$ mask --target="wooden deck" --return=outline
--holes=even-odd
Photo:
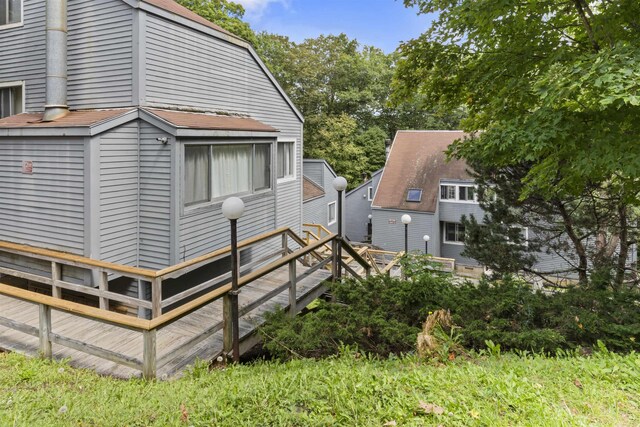
[[[198,359],[210,360],[222,353],[222,299],[218,299],[157,331],[156,339],[158,367],[157,376],[162,379],[178,375]],[[143,359],[143,335],[138,332],[52,309],[51,322],[51,332],[82,343],[98,347],[136,359]],[[256,326],[262,323],[265,311],[274,311],[277,306],[287,307],[289,303],[289,288],[282,285],[289,280],[289,269],[285,266],[244,286],[239,296],[241,352],[248,350],[255,342]],[[69,359],[72,366],[94,370],[101,374],[124,378],[139,377],[140,371],[64,346],[53,344],[53,357],[57,359]],[[39,305],[0,294],[0,317],[35,328],[39,327]],[[39,355],[39,338],[7,327],[0,326],[0,348],[33,356]],[[332,274],[327,270],[319,269],[298,282],[296,290],[297,308],[301,309],[325,290],[325,281]],[[216,332],[194,346],[189,341],[211,328]],[[251,305],[270,293],[277,294],[270,300],[256,307]],[[168,363],[163,363],[163,359],[170,360],[180,351],[185,354]],[[298,262],[297,271],[302,274],[307,269]]]

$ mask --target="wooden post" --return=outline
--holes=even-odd
[[[332,242],[332,280],[335,281],[338,277],[338,254],[338,250],[337,239],[333,239]]]
[[[156,278],[151,282],[152,286],[152,318],[156,318],[162,314],[162,278]]]
[[[297,313],[297,279],[296,264],[296,260],[289,261],[289,280],[290,284],[289,291],[289,302],[290,308],[289,312],[292,317],[295,317]]]
[[[52,356],[52,344],[50,340],[49,335],[51,331],[51,308],[44,304],[39,304],[39,349],[42,356],[50,359]]]
[[[99,284],[99,289],[101,294],[99,298],[99,308],[103,310],[109,310],[109,303],[108,298],[104,297],[102,293],[108,291],[108,273],[104,271],[101,271],[99,277],[100,277]]]
[[[231,298],[227,293],[223,297],[223,352],[227,355],[231,353],[233,344],[233,333],[232,310],[232,303]]]
[[[288,255],[289,254],[288,241],[288,236],[286,232],[282,234],[282,247],[283,257]]]
[[[62,298],[61,292],[61,288],[56,285],[58,281],[62,280],[62,265],[55,262],[51,262],[52,282],[52,296],[55,298]]]
[[[154,379],[156,376],[156,329],[147,331],[143,331],[143,377],[146,379]]]

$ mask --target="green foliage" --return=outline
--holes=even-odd
[[[304,137],[305,143],[305,158],[324,158],[339,174],[348,178],[350,189],[359,184],[363,171],[370,174],[383,167],[385,160],[384,140],[392,138],[398,129],[431,129],[440,128],[451,129],[457,127],[461,113],[449,114],[437,113],[420,102],[401,102],[395,105],[390,104],[391,84],[396,54],[387,54],[373,46],[363,46],[344,34],[334,35],[323,35],[296,43],[283,36],[262,32],[257,37],[256,50],[297,107],[305,117]]]
[[[294,357],[323,357],[335,354],[340,345],[357,345],[362,351],[384,356],[415,350],[416,335],[428,314],[440,309],[449,310],[455,325],[459,327],[453,335],[443,340],[453,345],[459,342],[466,348],[479,350],[488,347],[493,354],[497,349],[539,352],[576,348],[594,348],[599,340],[612,350],[626,352],[640,350],[640,343],[636,340],[640,335],[640,297],[636,291],[603,289],[598,287],[573,288],[553,293],[534,290],[528,283],[507,276],[495,281],[483,280],[477,284],[469,282],[455,283],[452,276],[435,272],[427,263],[413,261],[410,279],[406,281],[379,276],[361,282],[348,280],[332,285],[332,292],[337,302],[323,302],[310,313],[301,317],[292,318],[281,312],[267,316],[267,324],[262,328],[266,347],[272,354],[282,359]]]
[[[186,7],[204,18],[228,31],[253,44],[256,44],[256,35],[247,23],[242,20],[245,14],[245,10],[242,5],[228,0],[176,0],[176,2]]]
[[[405,0],[405,4],[418,6],[421,12],[439,14],[431,28],[420,37],[402,45],[394,83],[396,100],[419,98],[448,111],[465,106],[468,113],[462,126],[476,136],[453,145],[450,155],[465,159],[487,185],[500,181],[495,191],[516,209],[512,216],[530,219],[542,232],[547,224],[553,228],[545,239],[557,247],[568,246],[562,255],[576,260],[575,268],[584,284],[589,266],[616,277],[618,285],[624,280],[625,249],[637,239],[637,208],[640,203],[637,191],[640,167],[640,38],[640,3],[636,0],[622,0],[614,2],[539,0],[525,2],[476,0]],[[600,241],[593,251],[585,243],[588,239]],[[498,224],[505,220],[496,214],[488,219]],[[485,245],[485,256],[492,250],[492,242]],[[525,260],[517,257],[509,261],[522,264]],[[616,242],[620,242],[619,258],[615,253]]]
[[[556,358],[533,356],[521,358],[510,355],[482,357],[441,366],[425,365],[411,358],[379,360],[359,356],[345,350],[343,355],[322,361],[298,360],[286,363],[262,362],[247,366],[235,366],[207,371],[203,363],[191,374],[177,380],[150,382],[137,380],[123,381],[72,368],[66,364],[26,358],[17,354],[0,354],[0,425],[5,426],[304,426],[381,426],[392,421],[401,426],[441,425],[461,426],[566,425],[638,425],[640,421],[640,355],[621,356],[604,351],[587,358],[567,356]],[[441,415],[427,411],[429,403],[443,409]],[[24,381],[23,371],[35,373]]]

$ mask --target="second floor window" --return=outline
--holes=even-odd
[[[9,86],[4,87],[0,83],[0,119],[3,118],[22,113],[24,109],[23,106],[23,85]]]
[[[0,0],[0,28],[5,25],[18,24],[22,22],[22,0]]]
[[[279,141],[277,145],[277,178],[280,179],[293,178],[295,175],[295,143],[291,141]]]
[[[455,202],[478,203],[477,196],[477,192],[476,187],[472,185],[450,184],[442,184],[440,187],[440,201]]]
[[[202,204],[231,195],[251,194],[270,189],[271,185],[271,144],[229,144],[227,145],[185,145],[184,175],[184,206],[191,206]]]

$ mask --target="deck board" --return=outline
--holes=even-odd
[[[52,314],[52,331],[57,334],[142,360],[142,333],[83,318],[67,313],[54,310]],[[222,321],[222,300],[216,300],[163,328],[157,332],[157,359],[161,360],[165,356],[179,349],[194,337]],[[142,373],[130,368],[53,343],[53,357],[57,359],[69,359],[72,366],[94,370],[101,374],[124,378],[138,377]],[[187,354],[158,368],[158,376],[164,378],[179,375],[198,359],[209,360],[222,352],[222,332],[221,330],[191,348]],[[243,287],[239,297],[240,309],[281,286],[289,280],[288,268],[285,266],[254,282]],[[38,328],[38,307],[34,304],[0,295],[0,316]],[[265,312],[274,311],[277,306],[286,307],[288,303],[288,290],[284,290],[270,300],[240,318],[240,331],[241,339],[253,334],[257,325],[262,324]],[[38,355],[38,338],[0,326],[0,349],[14,351],[33,356]],[[298,301],[307,293],[321,286],[330,275],[328,271],[321,269],[297,283],[297,295]],[[307,269],[298,263],[297,270],[298,276]]]

